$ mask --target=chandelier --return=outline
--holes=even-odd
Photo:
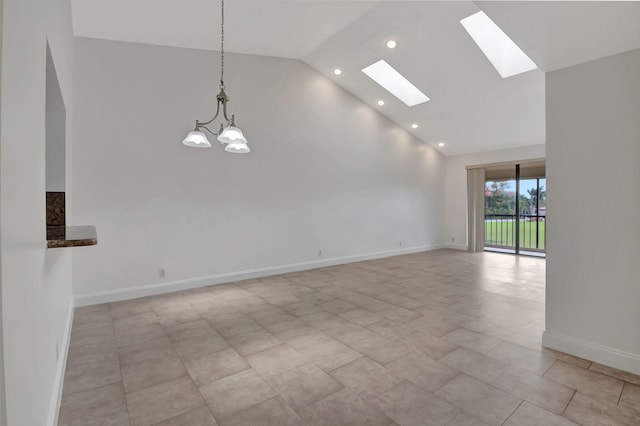
[[[227,113],[227,106],[229,99],[225,92],[224,75],[224,0],[221,0],[221,64],[220,91],[216,98],[217,102],[217,109],[214,117],[204,123],[197,120],[194,130],[189,132],[183,142],[183,144],[189,147],[200,148],[210,148],[211,144],[202,130],[206,131],[212,135],[217,137],[218,142],[224,147],[225,151],[233,153],[250,153],[247,140],[240,129],[235,125],[235,115],[232,115],[230,120]],[[220,114],[222,108],[223,120],[217,133],[212,131],[208,126],[216,120]]]

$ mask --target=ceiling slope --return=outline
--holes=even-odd
[[[545,73],[619,53],[640,48],[640,2],[636,1],[574,1],[565,2],[543,1],[477,1],[476,4],[518,44],[521,48]]]
[[[377,1],[346,1],[336,2],[301,0],[226,0],[225,5],[225,47],[229,52],[292,58],[300,58],[315,48],[332,35],[376,5]],[[220,0],[71,0],[75,36],[167,46],[212,50],[220,50]]]
[[[447,155],[451,155],[544,143],[544,73],[535,70],[503,80],[463,28],[459,21],[479,10],[473,2],[382,2],[301,59],[424,141],[432,145]],[[409,107],[391,95],[362,73],[361,69],[383,58],[426,94],[432,101],[413,107]],[[385,47],[387,39],[395,39],[398,44],[394,50]],[[339,77],[333,74],[334,67],[339,67],[343,72]],[[385,100],[384,106],[377,106],[377,100]],[[413,123],[420,125],[417,129],[410,128]],[[444,147],[437,146],[441,142],[445,143]]]

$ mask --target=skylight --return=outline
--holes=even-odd
[[[381,60],[361,70],[373,80],[410,107],[429,101],[430,99],[408,80],[386,62]]]
[[[536,64],[503,32],[482,10],[460,21],[464,28],[496,69],[503,79],[515,75],[536,69]]]

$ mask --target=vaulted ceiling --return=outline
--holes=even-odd
[[[302,60],[425,142],[450,155],[545,143],[544,71],[550,71],[640,47],[640,2],[518,2],[420,1],[226,0],[225,49],[232,52],[293,58]],[[77,36],[190,48],[219,50],[219,0],[72,0],[74,32]],[[540,69],[502,79],[458,21],[480,10],[485,11],[536,63]],[[430,97],[432,101],[409,108],[363,74],[361,69],[383,58]],[[395,50],[384,45],[389,38],[398,41]],[[335,67],[344,71],[339,77],[333,74]],[[385,100],[385,106],[377,106],[377,100]]]

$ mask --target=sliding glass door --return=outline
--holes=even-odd
[[[526,164],[503,165],[496,167],[485,168],[485,250],[521,254],[544,256],[546,235],[546,188],[545,167],[544,163],[530,163]]]

